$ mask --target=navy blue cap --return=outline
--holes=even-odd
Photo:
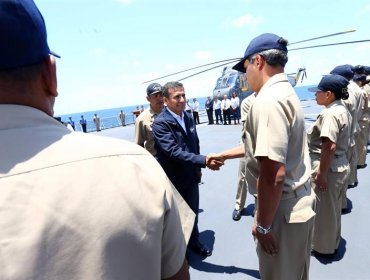
[[[350,64],[346,64],[344,65],[340,65],[335,67],[330,73],[331,74],[335,74],[340,75],[344,77],[349,80],[351,80],[352,79],[354,74],[353,70],[353,66],[349,65]]]
[[[162,92],[162,86],[160,84],[156,83],[154,83],[150,84],[147,88],[147,96],[149,96],[155,94],[159,92]]]
[[[353,67],[353,70],[355,74],[364,74],[364,66],[362,65],[357,65]]]
[[[364,66],[364,72],[366,75],[370,75],[370,66]]]
[[[322,78],[320,82],[317,87],[308,88],[308,90],[312,92],[323,91],[331,91],[337,95],[341,96],[344,92],[347,92],[347,87],[349,83],[349,81],[344,77],[340,75],[336,74],[330,74],[332,75],[327,75]]]
[[[355,74],[353,78],[354,81],[358,81],[365,82],[367,78],[368,77],[364,74]]]
[[[0,69],[6,69],[35,64],[40,62],[50,54],[59,57],[56,53],[51,52],[47,43],[47,35],[44,20],[40,12],[32,0],[0,0],[0,7]]]
[[[256,54],[263,51],[272,49],[276,49],[288,52],[287,48],[287,44],[285,40],[281,37],[277,35],[270,33],[264,33],[254,38],[249,44],[245,52],[244,57],[244,58],[231,68],[233,69],[242,72],[246,72],[244,65],[245,60],[251,56],[251,55]]]

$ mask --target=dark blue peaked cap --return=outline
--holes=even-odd
[[[245,52],[244,57],[244,58],[235,65],[234,64],[233,69],[241,72],[245,72],[244,64],[245,60],[251,56],[251,55],[267,50],[272,49],[276,49],[288,52],[287,47],[286,40],[284,43],[283,38],[277,35],[270,33],[264,33],[254,38],[249,44]]]
[[[312,92],[323,91],[332,91],[332,92],[340,94],[346,91],[347,91],[347,87],[349,83],[349,81],[344,77],[340,75],[336,74],[331,74],[323,77],[320,82],[316,87],[311,88],[307,89]]]
[[[155,94],[159,92],[162,92],[162,86],[160,84],[156,83],[154,83],[150,84],[147,88],[147,96],[149,96]]]
[[[353,68],[354,67],[348,64],[344,64],[346,65],[340,65],[335,67],[330,73],[331,74],[335,74],[340,75],[344,77],[349,80],[351,80],[352,79],[354,74]]]
[[[47,36],[46,29],[43,17],[33,1],[31,0],[0,0],[0,69],[6,69],[35,64],[40,62],[50,54],[59,57],[58,55],[50,51],[47,41]]]

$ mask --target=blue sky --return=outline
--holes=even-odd
[[[292,42],[353,29],[358,30],[353,33],[300,44],[293,47],[348,41],[370,39],[370,3],[364,0],[348,1],[339,0],[335,1],[312,0],[308,1],[213,0],[40,0],[35,0],[46,21],[50,48],[62,56],[57,62],[59,95],[55,107],[55,114],[64,114],[142,104],[146,104],[145,93],[147,85],[141,82],[198,65],[224,59],[243,56],[246,47],[251,39],[265,32],[276,33]],[[370,42],[364,43],[290,52],[286,72],[295,72],[299,67],[306,66],[308,78],[301,85],[316,84],[322,75],[327,73],[338,64],[359,64],[370,65]],[[188,98],[211,95],[217,78],[221,75],[222,67],[183,81]],[[185,73],[157,81],[163,84],[168,81],[182,78],[189,73]]]

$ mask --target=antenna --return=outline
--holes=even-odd
[[[320,39],[334,36],[341,35],[357,31],[355,30],[347,30],[349,31],[345,31],[331,34],[321,36],[308,39],[306,39],[304,40],[291,43],[287,44],[290,45],[296,44],[309,41],[316,40]]]

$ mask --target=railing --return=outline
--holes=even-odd
[[[100,126],[101,130],[103,130],[122,126],[121,122],[119,118],[120,117],[113,116],[112,117],[108,117],[100,118]],[[135,123],[135,121],[136,117],[132,114],[127,114],[125,117],[125,125],[131,125]],[[96,131],[96,127],[94,122],[92,121],[94,120],[86,120],[87,126],[87,132],[92,132]],[[206,111],[204,110],[199,112],[200,120],[201,123],[206,121],[207,119]],[[78,131],[82,131],[82,127],[81,127],[80,123],[76,122],[75,123],[75,130]]]

